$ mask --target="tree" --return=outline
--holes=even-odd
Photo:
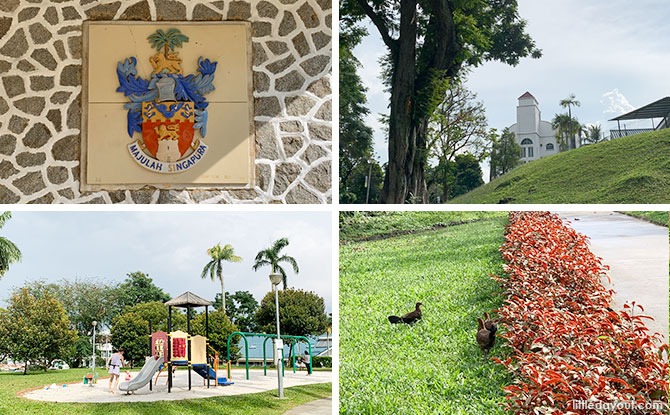
[[[160,29],[147,38],[152,43],[152,47],[158,50],[164,49],[163,54],[167,57],[169,49],[174,51],[175,47],[181,47],[184,42],[188,42],[189,38],[181,33],[177,28],[172,28],[165,32]]]
[[[521,147],[517,142],[514,133],[506,127],[502,132],[502,134],[499,139],[494,132],[492,135],[492,146],[490,158],[490,180],[503,175],[510,171],[514,168],[521,164]]]
[[[142,303],[156,301],[164,303],[170,299],[170,295],[164,292],[162,289],[155,285],[149,275],[139,271],[127,274],[127,278],[114,290],[114,294],[116,301],[116,314],[120,312],[127,306],[133,306]]]
[[[137,304],[133,306],[128,306],[122,311],[125,313],[134,313],[141,317],[143,320],[147,322],[147,326],[150,327],[152,331],[167,330],[168,309],[166,305],[157,301],[152,301],[150,302]],[[185,323],[186,319],[183,314],[174,312],[177,310],[173,309],[172,312],[172,321],[174,327],[175,323],[175,316],[182,316]],[[173,327],[173,331],[178,329]]]
[[[255,314],[258,308],[258,303],[249,291],[237,291],[233,294],[226,293],[226,313],[232,322],[237,326],[239,331],[248,332],[257,332],[257,325],[255,321]],[[217,293],[214,303],[214,307],[220,309],[221,307],[221,296]]]
[[[571,121],[573,118],[571,112],[571,106],[579,106],[582,104],[576,99],[576,95],[572,92],[568,97],[564,99],[559,102],[560,106],[568,109],[568,116]],[[576,131],[572,132],[572,135],[568,137],[568,141],[567,143],[568,149],[576,149],[575,134],[581,132],[581,127]],[[573,120],[576,122],[578,121],[575,119]]]
[[[284,255],[280,255],[282,249],[289,245],[289,239],[284,237],[275,241],[271,247],[261,251],[256,255],[254,264],[252,268],[255,272],[262,266],[270,265],[272,273],[281,273],[283,280],[283,289],[287,289],[287,275],[285,269],[279,264],[284,263],[289,263],[297,275],[299,272],[299,268],[296,260],[292,256]]]
[[[594,144],[605,140],[605,139],[602,133],[601,127],[598,123],[597,125],[588,125],[585,136],[585,141],[590,144]]]
[[[552,122],[552,128],[557,129],[556,136],[560,151],[566,151],[575,148],[574,143],[574,136],[581,130],[581,126],[577,120],[573,118],[568,114],[556,114]]]
[[[217,245],[207,250],[207,253],[211,259],[204,267],[201,274],[201,278],[210,277],[212,281],[219,280],[221,285],[222,304],[225,304],[225,287],[223,273],[223,261],[232,262],[241,262],[242,258],[234,254],[234,249],[229,243],[222,247],[219,243]],[[225,313],[225,309],[221,310]]]
[[[379,203],[384,177],[383,168],[373,159],[365,163],[358,163],[354,168],[349,177],[349,182],[346,189],[341,189],[340,196],[341,203],[372,204]]]
[[[455,192],[449,190],[449,186],[454,185],[458,168],[457,163],[450,167],[455,161],[457,155],[466,152],[470,153],[474,159],[480,161],[487,156],[491,140],[487,127],[487,121],[483,104],[475,100],[477,95],[466,89],[462,84],[456,83],[450,88],[432,116],[428,131],[428,149],[430,157],[438,160],[437,171],[441,172],[443,176],[440,178],[435,176],[436,170],[433,170],[427,184],[441,184],[441,202],[456,196]]]
[[[0,308],[0,362],[4,361],[6,357],[10,355],[10,346],[8,340],[9,333],[8,324],[8,314],[7,310]]]
[[[239,327],[232,323],[228,316],[222,311],[209,312],[208,320],[209,334],[208,341],[210,346],[219,353],[220,359],[225,359],[227,355],[227,340],[230,334],[236,331],[240,331]],[[192,320],[191,327],[192,334],[205,336],[205,314],[201,313]],[[239,349],[236,342],[231,342],[231,359],[235,358],[239,352]]]
[[[0,237],[0,278],[8,271],[11,264],[20,261],[22,256],[20,251],[16,245],[5,237]],[[0,215],[0,230],[11,217],[11,212],[7,211]]]
[[[340,203],[364,203],[364,199],[358,194],[351,193],[350,188],[357,185],[356,181],[360,179],[355,173],[359,171],[361,166],[370,163],[373,157],[373,133],[371,128],[365,124],[364,117],[370,113],[365,106],[367,99],[365,95],[366,90],[357,72],[361,64],[352,53],[353,49],[367,32],[359,28],[347,27],[344,21],[340,25],[340,44],[339,48],[340,64],[339,80],[340,90],[339,99],[340,123],[339,139],[340,147]]]
[[[328,326],[328,317],[325,312],[325,303],[323,298],[312,292],[302,290],[286,289],[278,292],[279,314],[281,334],[299,336],[318,335],[324,332]],[[274,293],[269,291],[262,300],[256,316],[260,329],[267,333],[276,333],[276,319]],[[292,344],[289,358],[292,353]]]
[[[453,198],[466,193],[478,187],[483,184],[482,171],[478,159],[471,154],[457,154],[454,161],[442,161],[437,166],[429,168],[427,175],[427,179],[429,194],[429,199],[431,203],[443,203]]]
[[[27,289],[23,288],[13,293],[11,297],[6,316],[7,320],[5,327],[7,337],[6,341],[13,359],[26,362],[24,374],[28,371],[28,362],[39,362],[44,365],[46,371],[50,362],[54,359],[63,357],[70,353],[78,338],[76,331],[70,328],[70,322],[62,305],[51,295],[47,293],[41,298],[31,295]]]
[[[340,7],[342,19],[355,23],[367,18],[374,24],[389,51],[387,81],[391,91],[389,127],[389,153],[382,198],[383,203],[405,203],[409,198],[426,203],[427,195],[424,175],[427,159],[427,131],[430,118],[451,83],[464,68],[478,66],[484,61],[495,60],[514,65],[524,56],[540,57],[541,53],[525,30],[526,22],[519,17],[516,0],[476,0],[455,2],[447,0],[343,0]]]
[[[145,357],[151,354],[149,343],[149,329],[148,322],[138,314],[133,312],[119,314],[112,319],[111,336],[112,343],[115,348],[124,350],[124,359],[130,361],[132,368],[137,361],[143,363]]]

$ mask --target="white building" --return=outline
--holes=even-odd
[[[559,152],[559,148],[556,138],[556,130],[552,128],[551,122],[542,120],[538,102],[532,94],[527,92],[518,98],[517,115],[517,122],[509,127],[510,131],[514,133],[517,143],[522,147],[522,161],[526,162],[534,160],[550,155],[555,154]]]

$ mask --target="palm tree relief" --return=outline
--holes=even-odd
[[[177,29],[171,28],[165,32],[159,29],[147,38],[152,43],[152,47],[156,48],[158,52],[150,58],[150,62],[153,68],[152,74],[167,73],[180,74],[184,73],[181,67],[182,60],[175,51],[175,47],[182,47],[184,42],[188,42],[189,38]],[[161,49],[163,50],[161,54]]]

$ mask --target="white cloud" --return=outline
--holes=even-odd
[[[616,88],[608,92],[603,93],[601,97],[601,104],[606,108],[603,110],[603,114],[610,114],[619,115],[633,110],[635,107],[629,103],[628,99],[620,92],[618,88]]]

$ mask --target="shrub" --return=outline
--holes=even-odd
[[[506,229],[506,241],[501,249],[508,278],[496,277],[508,296],[499,312],[505,332],[502,336],[508,340],[513,354],[504,361],[493,359],[504,366],[516,377],[514,384],[505,387],[507,398],[506,408],[516,414],[573,414],[586,412],[573,412],[573,400],[589,400],[607,403],[624,402],[650,403],[661,400],[667,402],[668,380],[668,363],[661,357],[668,344],[662,344],[659,334],[650,334],[644,324],[643,307],[634,303],[624,305],[624,311],[617,312],[608,307],[614,292],[605,288],[600,282],[608,267],[588,249],[586,237],[564,225],[557,215],[535,212],[515,212],[510,214],[510,223]],[[613,414],[663,414],[660,410],[615,409],[607,412]]]
[[[321,367],[325,367],[332,368],[332,357],[328,356],[313,356],[312,359],[312,366],[315,368]]]

